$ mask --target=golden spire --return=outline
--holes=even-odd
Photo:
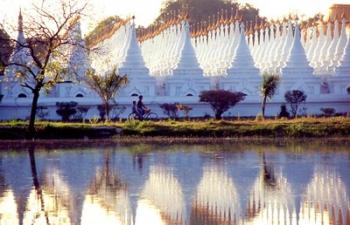
[[[225,9],[224,14],[224,21],[225,25],[228,25],[229,24],[228,11],[229,10]]]
[[[233,23],[234,21],[235,16],[234,18],[235,15],[235,12],[233,6],[231,9],[231,16],[229,20],[230,23]]]
[[[239,10],[238,7],[237,7],[235,15],[235,20],[240,20],[239,14]]]
[[[253,21],[250,21],[249,34],[254,34]]]

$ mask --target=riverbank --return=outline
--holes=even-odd
[[[290,120],[271,119],[258,121],[250,119],[242,120],[222,120],[218,121],[212,120],[175,121],[173,120],[151,121],[131,121],[119,122],[97,123],[72,123],[52,122],[38,121],[36,127],[38,139],[99,139],[114,138],[118,139],[123,138],[130,138],[130,136],[143,137],[184,138],[252,138],[326,138],[348,138],[350,133],[350,118],[346,117],[333,117],[331,118],[302,118]],[[20,140],[25,139],[27,122],[21,121],[0,122],[0,140]]]

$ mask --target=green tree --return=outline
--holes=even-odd
[[[294,90],[290,91],[287,91],[285,94],[285,99],[288,104],[290,104],[291,109],[293,117],[295,118],[297,115],[300,104],[305,102],[307,97],[307,96],[303,91],[299,90]]]
[[[189,20],[190,24],[195,24],[199,23],[203,21],[208,21],[209,16],[217,18],[222,15],[217,15],[223,10],[228,12],[226,14],[236,13],[236,10],[239,9],[239,14],[242,18],[243,22],[255,21],[257,19],[262,20],[263,18],[259,17],[259,10],[248,4],[242,5],[238,3],[233,1],[223,0],[167,0],[164,4],[161,10],[161,15],[155,20],[154,25],[163,23],[166,17],[170,15],[173,12],[184,10],[188,10],[189,16]]]
[[[265,111],[266,103],[268,99],[272,99],[276,91],[280,80],[278,75],[276,75],[264,74],[261,86],[261,94],[263,98],[262,105],[262,116],[265,117]]]
[[[202,91],[199,97],[200,98],[200,102],[205,102],[209,103],[213,110],[215,114],[215,118],[217,119],[221,119],[222,118],[222,114],[234,106],[239,102],[244,100],[246,95],[247,94],[245,94],[241,92],[232,92],[224,90],[210,90],[208,91]]]
[[[120,89],[127,85],[128,81],[128,79],[127,75],[123,75],[123,76],[117,74],[117,70],[115,67],[113,70],[105,73],[106,74],[100,75],[102,74],[97,74],[95,70],[91,69],[87,71],[87,77],[86,81],[91,88],[92,89],[96,92],[102,101],[104,109],[105,115],[105,121],[109,120],[109,116],[111,108],[111,103],[115,103],[114,98],[117,94]]]
[[[1,53],[1,61],[5,67],[11,67],[16,69],[17,76],[16,77],[22,86],[29,89],[33,93],[28,131],[28,138],[35,138],[35,123],[37,108],[41,90],[49,90],[62,80],[64,75],[64,64],[70,57],[64,49],[70,46],[77,45],[68,34],[73,30],[77,20],[85,10],[86,4],[79,4],[77,0],[70,0],[66,1],[60,0],[54,8],[42,1],[41,7],[34,5],[30,16],[25,20],[30,22],[23,24],[21,20],[19,29],[21,30],[26,38],[26,43],[19,42],[15,39],[9,38],[4,36],[0,37],[0,42],[10,42],[12,46],[17,46],[27,52],[27,54],[30,60],[26,62],[17,62],[17,60],[6,62],[2,51]]]

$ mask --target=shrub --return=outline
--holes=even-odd
[[[48,115],[49,114],[48,107],[44,106],[38,106],[37,108],[36,115],[42,120],[44,120]]]
[[[88,106],[78,106],[77,108],[78,114],[78,118],[82,120],[84,122],[85,122],[85,118],[88,112],[90,107]]]
[[[76,108],[78,104],[79,103],[75,102],[71,101],[73,102],[56,102],[56,106],[59,108],[56,111],[57,114],[62,117],[62,121],[64,121],[65,122],[70,120],[70,117],[77,113],[77,109]]]
[[[221,119],[222,118],[222,114],[234,106],[239,102],[245,99],[246,94],[245,94],[241,92],[232,92],[224,90],[210,90],[208,91],[202,91],[199,97],[200,97],[200,102],[206,102],[210,104],[215,114],[215,118],[217,119]]]
[[[279,118],[289,118],[289,115],[290,117],[288,110],[287,112],[287,108],[285,104],[282,104],[280,108]]]
[[[298,112],[298,107],[299,109],[300,104],[306,101],[307,96],[303,91],[297,90],[293,90],[291,91],[287,91],[285,94],[285,99],[288,104],[290,104],[291,110],[293,117],[296,117]]]
[[[333,108],[322,108],[320,109],[321,111],[326,116],[331,116],[335,114],[336,110]]]
[[[177,107],[179,111],[182,111],[187,119],[189,118],[189,114],[192,109],[193,108],[187,105],[181,104],[177,104]]]
[[[163,110],[164,114],[165,114],[170,118],[174,119],[178,117],[177,112],[178,114],[178,110],[179,110],[177,106],[179,105],[176,103],[163,103],[165,104],[161,104],[160,107]]]

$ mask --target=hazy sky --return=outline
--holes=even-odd
[[[98,21],[110,15],[118,15],[124,17],[134,15],[136,16],[136,23],[142,25],[147,25],[153,21],[157,16],[164,0],[88,0],[90,5],[89,10],[89,19],[85,19],[84,30],[88,30],[91,27]],[[313,15],[318,12],[326,13],[330,5],[336,3],[346,3],[350,4],[350,0],[235,0],[238,2],[245,3],[249,3],[260,9],[260,14],[272,18],[279,18],[291,12],[293,13],[304,14],[308,16]],[[7,22],[15,20],[18,14],[20,5],[26,13],[30,13],[31,4],[40,0],[0,0],[0,22]],[[58,0],[45,0],[47,2]]]

